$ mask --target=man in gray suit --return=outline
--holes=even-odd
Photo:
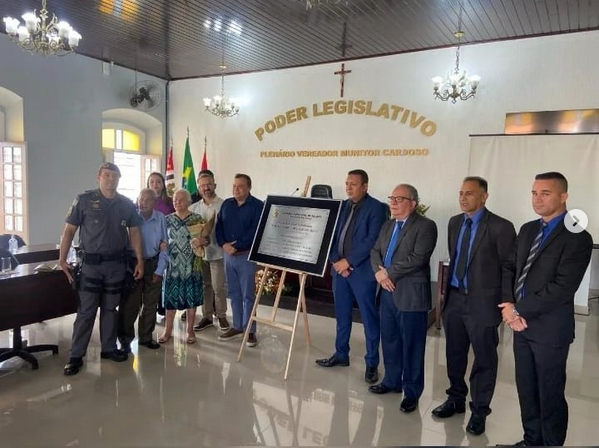
[[[379,285],[381,337],[385,370],[385,377],[380,384],[369,387],[369,391],[376,394],[385,394],[390,392],[405,393],[400,409],[407,413],[415,410],[424,387],[424,360],[427,326],[427,314],[431,307],[430,258],[437,243],[437,227],[433,221],[415,212],[418,202],[418,192],[412,185],[400,184],[393,190],[392,195],[388,197],[392,218],[384,224],[377,240],[371,252],[371,264]]]

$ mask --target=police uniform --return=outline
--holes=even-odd
[[[80,247],[83,252],[83,259],[79,292],[80,301],[73,330],[71,353],[71,359],[80,359],[85,355],[92,333],[98,305],[100,308],[100,334],[102,355],[116,352],[117,322],[117,309],[120,299],[122,286],[126,273],[126,251],[129,246],[128,228],[141,226],[141,220],[132,201],[118,193],[111,199],[104,197],[97,189],[87,191],[76,198],[67,215],[66,222],[79,228]]]

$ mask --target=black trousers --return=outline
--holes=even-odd
[[[498,364],[497,348],[498,344],[498,325],[484,325],[478,321],[476,316],[468,313],[467,300],[477,300],[470,296],[466,296],[452,289],[449,294],[446,307],[443,312],[443,323],[445,327],[447,367],[450,386],[447,390],[448,399],[460,403],[464,403],[468,393],[465,377],[468,363],[468,354],[471,345],[474,353],[474,360],[470,377],[470,390],[471,398],[470,407],[473,413],[485,416],[491,413],[490,405],[495,388]]]
[[[561,446],[565,443],[568,421],[568,407],[565,397],[566,367],[569,350],[569,345],[556,347],[543,345],[527,339],[525,333],[514,333],[514,346],[516,381],[521,412],[525,443],[529,446]]]

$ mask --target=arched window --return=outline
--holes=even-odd
[[[146,179],[152,171],[161,171],[160,156],[151,155],[146,144],[147,138],[145,130],[127,123],[104,120],[102,128],[102,146],[105,160],[115,163],[119,167],[121,174],[118,191],[132,200],[136,200],[142,188],[146,187]]]
[[[28,242],[27,201],[27,158],[26,145],[24,141],[23,116],[23,99],[10,90],[0,87],[0,234],[16,234]]]

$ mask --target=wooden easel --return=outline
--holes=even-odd
[[[291,332],[291,337],[285,371],[284,379],[287,380],[294,340],[300,313],[302,315],[305,335],[307,345],[311,344],[305,297],[305,285],[308,274],[299,271],[282,268],[266,264],[258,263],[264,270],[251,314],[238,355],[237,362],[241,361],[242,357],[253,321],[259,323],[290,332]],[[298,274],[299,278],[299,291],[297,305],[292,326],[276,322],[276,317],[284,286],[285,279],[287,272]],[[264,290],[264,286],[270,270],[280,270],[281,274],[278,288],[270,318],[263,318],[256,315],[257,309]],[[301,197],[306,197],[312,177],[308,175]]]

